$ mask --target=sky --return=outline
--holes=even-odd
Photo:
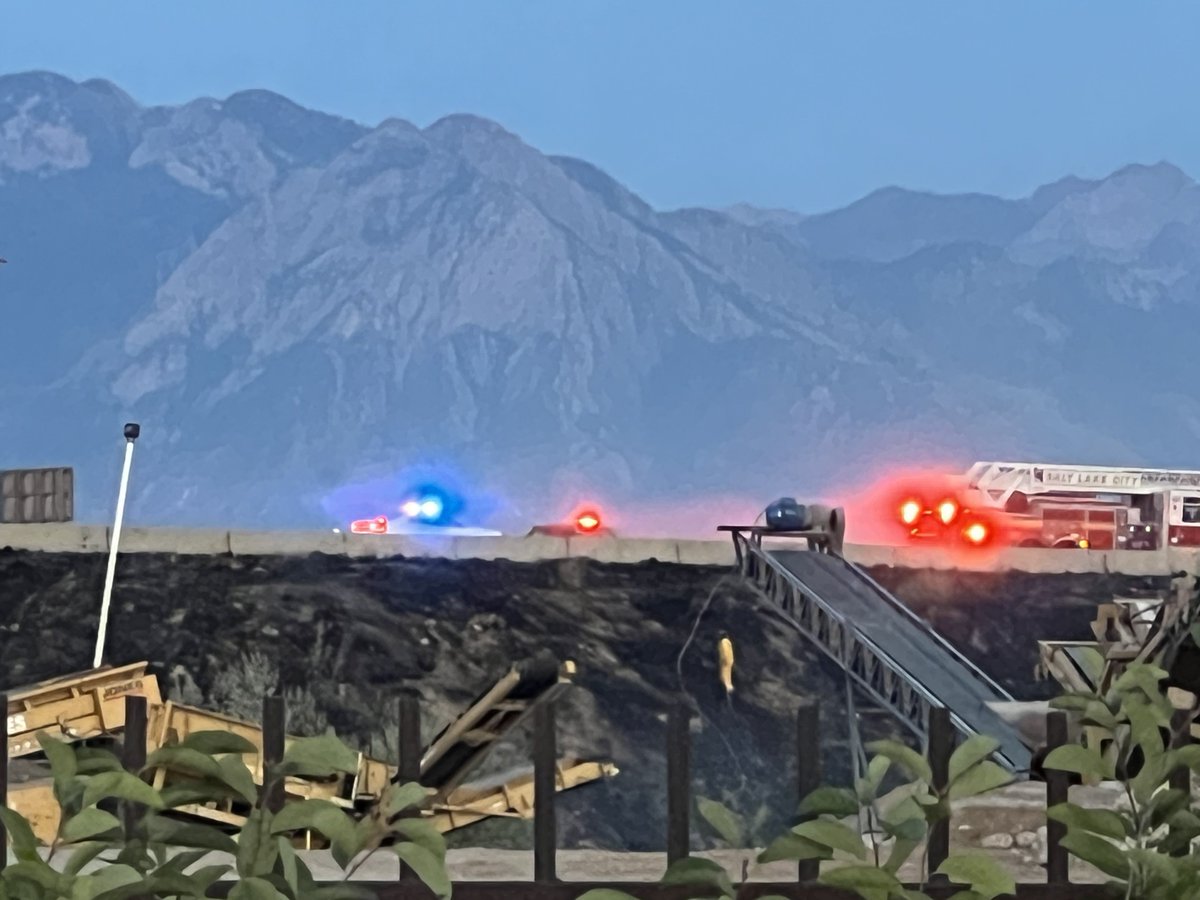
[[[302,104],[371,124],[396,116],[424,126],[449,113],[468,112],[494,119],[544,152],[582,157],[604,169],[658,208],[742,203],[812,212],[835,208],[888,184],[940,192],[980,191],[1012,197],[1068,174],[1098,178],[1128,163],[1167,160],[1200,175],[1200,123],[1194,86],[1200,82],[1200,4],[1188,2],[856,2],[575,0],[508,2],[368,0],[340,3],[286,0],[96,3],[6,3],[0,34],[0,73],[46,69],[78,79],[106,77],[146,104],[174,103],[251,88],[269,88]]]

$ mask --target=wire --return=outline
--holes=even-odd
[[[724,745],[738,772],[740,780],[739,790],[745,787],[749,780],[740,756],[736,752],[720,725],[705,715],[701,706],[694,695],[687,689],[683,673],[683,659],[695,637],[702,619],[716,597],[719,590],[729,582],[737,580],[740,576],[731,573],[722,576],[713,586],[701,607],[693,622],[692,627],[677,657],[676,668],[680,693],[689,699],[701,720],[712,727]],[[733,705],[732,695],[727,694],[728,708],[733,715],[740,717]]]

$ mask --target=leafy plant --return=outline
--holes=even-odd
[[[776,838],[755,860],[760,865],[776,861],[812,859],[842,863],[821,873],[820,883],[850,891],[867,900],[929,900],[924,892],[905,888],[898,876],[900,869],[928,838],[934,824],[949,816],[952,801],[976,796],[1007,785],[1013,778],[989,758],[999,745],[991,738],[976,735],[959,746],[951,757],[947,789],[935,791],[929,763],[917,752],[895,741],[881,741],[868,745],[873,755],[864,778],[856,780],[854,788],[820,787],[804,799],[799,811],[810,818]],[[955,894],[953,900],[987,900],[1016,892],[1014,879],[985,854],[957,853],[946,859],[936,872],[967,888]],[[693,897],[738,898],[745,887],[735,888],[723,867],[705,858],[686,858],[669,867],[660,883],[690,885]],[[745,848],[745,828],[737,815],[715,801],[700,799],[697,805],[701,817],[726,844],[733,849]],[[893,765],[913,779],[884,797],[879,792]],[[586,892],[577,900],[634,900],[629,894],[602,888]],[[922,883],[926,882],[927,857],[922,859]],[[853,818],[861,827],[851,828],[846,821]],[[782,900],[774,895],[762,900]]]
[[[759,856],[759,861],[817,859],[842,863],[821,873],[821,883],[850,891],[867,900],[882,900],[927,898],[923,892],[904,888],[898,873],[922,844],[927,844],[934,825],[949,817],[952,802],[986,793],[1011,783],[1012,777],[989,758],[999,745],[994,739],[976,734],[957,747],[949,760],[948,786],[935,790],[929,761],[910,748],[895,741],[878,741],[867,746],[873,755],[864,777],[856,780],[853,790],[825,787],[813,791],[801,804],[801,813],[812,817],[779,838]],[[1015,892],[1015,880],[985,854],[963,852],[950,855],[934,872],[968,888],[955,894],[955,900],[986,900]],[[880,794],[885,779],[894,766],[911,780],[885,795]],[[921,858],[921,885],[929,880],[927,851]],[[853,818],[861,827],[851,828],[844,820]]]
[[[1200,817],[1192,802],[1191,792],[1170,787],[1171,774],[1183,769],[1190,773],[1200,771],[1200,745],[1172,747],[1190,726],[1195,708],[1173,723],[1174,709],[1161,686],[1168,673],[1155,665],[1141,663],[1130,665],[1104,694],[1070,693],[1051,702],[1053,706],[1078,714],[1081,724],[1102,733],[1104,739],[1089,746],[1070,744],[1049,753],[1044,764],[1046,769],[1074,773],[1089,782],[1117,782],[1123,789],[1125,804],[1119,808],[1089,809],[1068,801],[1048,809],[1049,818],[1065,824],[1068,831],[1061,844],[1073,855],[1106,874],[1127,897],[1148,900],[1200,896],[1200,858],[1187,854],[1194,839],[1200,835]]]
[[[374,900],[374,893],[348,883],[349,876],[387,840],[394,839],[393,850],[440,898],[450,898],[451,889],[445,867],[445,845],[441,833],[420,818],[401,817],[421,804],[427,792],[417,784],[389,785],[378,805],[359,821],[329,800],[309,799],[288,803],[273,813],[261,799],[290,775],[321,779],[357,771],[358,755],[329,735],[292,741],[261,796],[241,756],[257,751],[245,738],[223,731],[194,732],[181,742],[154,751],[139,774],[125,772],[118,757],[106,750],[69,745],[43,733],[37,737],[51,767],[54,797],[61,811],[58,831],[44,859],[30,824],[11,808],[0,808],[18,861],[0,873],[0,898],[94,900],[161,897],[202,898],[217,881],[235,871],[238,878],[229,895],[234,900]],[[333,885],[318,884],[294,848],[292,834],[312,831],[326,838],[344,879]],[[177,816],[182,807],[228,801],[251,807],[245,825],[233,836],[211,825]],[[193,867],[214,850],[232,855],[234,863]],[[112,800],[138,812],[126,821],[101,807]],[[173,775],[160,791],[146,781],[160,767]],[[52,863],[63,848],[72,851],[60,872]]]

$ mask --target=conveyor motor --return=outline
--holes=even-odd
[[[772,530],[781,531],[806,531],[811,527],[812,517],[808,507],[797,502],[794,498],[784,497],[767,506],[765,512],[766,526]]]

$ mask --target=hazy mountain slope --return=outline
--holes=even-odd
[[[0,78],[0,249],[11,262],[0,273],[0,298],[12,327],[0,333],[0,424],[11,437],[0,454],[0,466],[76,464],[82,518],[107,517],[119,466],[121,421],[136,417],[145,427],[129,515],[136,520],[308,526],[380,510],[343,508],[329,497],[348,483],[377,478],[379,507],[396,499],[411,466],[435,462],[491,496],[495,524],[516,528],[563,513],[583,491],[617,504],[710,492],[758,497],[855,481],[869,465],[918,458],[1028,456],[1184,463],[1194,441],[1188,422],[1200,422],[1185,367],[1196,322],[1200,197],[1190,178],[1168,165],[1131,167],[1097,182],[1068,178],[1020,200],[881,190],[842,210],[811,216],[750,209],[657,211],[588,162],[544,155],[495,123],[459,114],[422,128],[394,118],[371,128],[305,109],[261,90],[169,108],[142,108],[111,85],[36,73]],[[1130,428],[1150,410],[1158,423]]]

